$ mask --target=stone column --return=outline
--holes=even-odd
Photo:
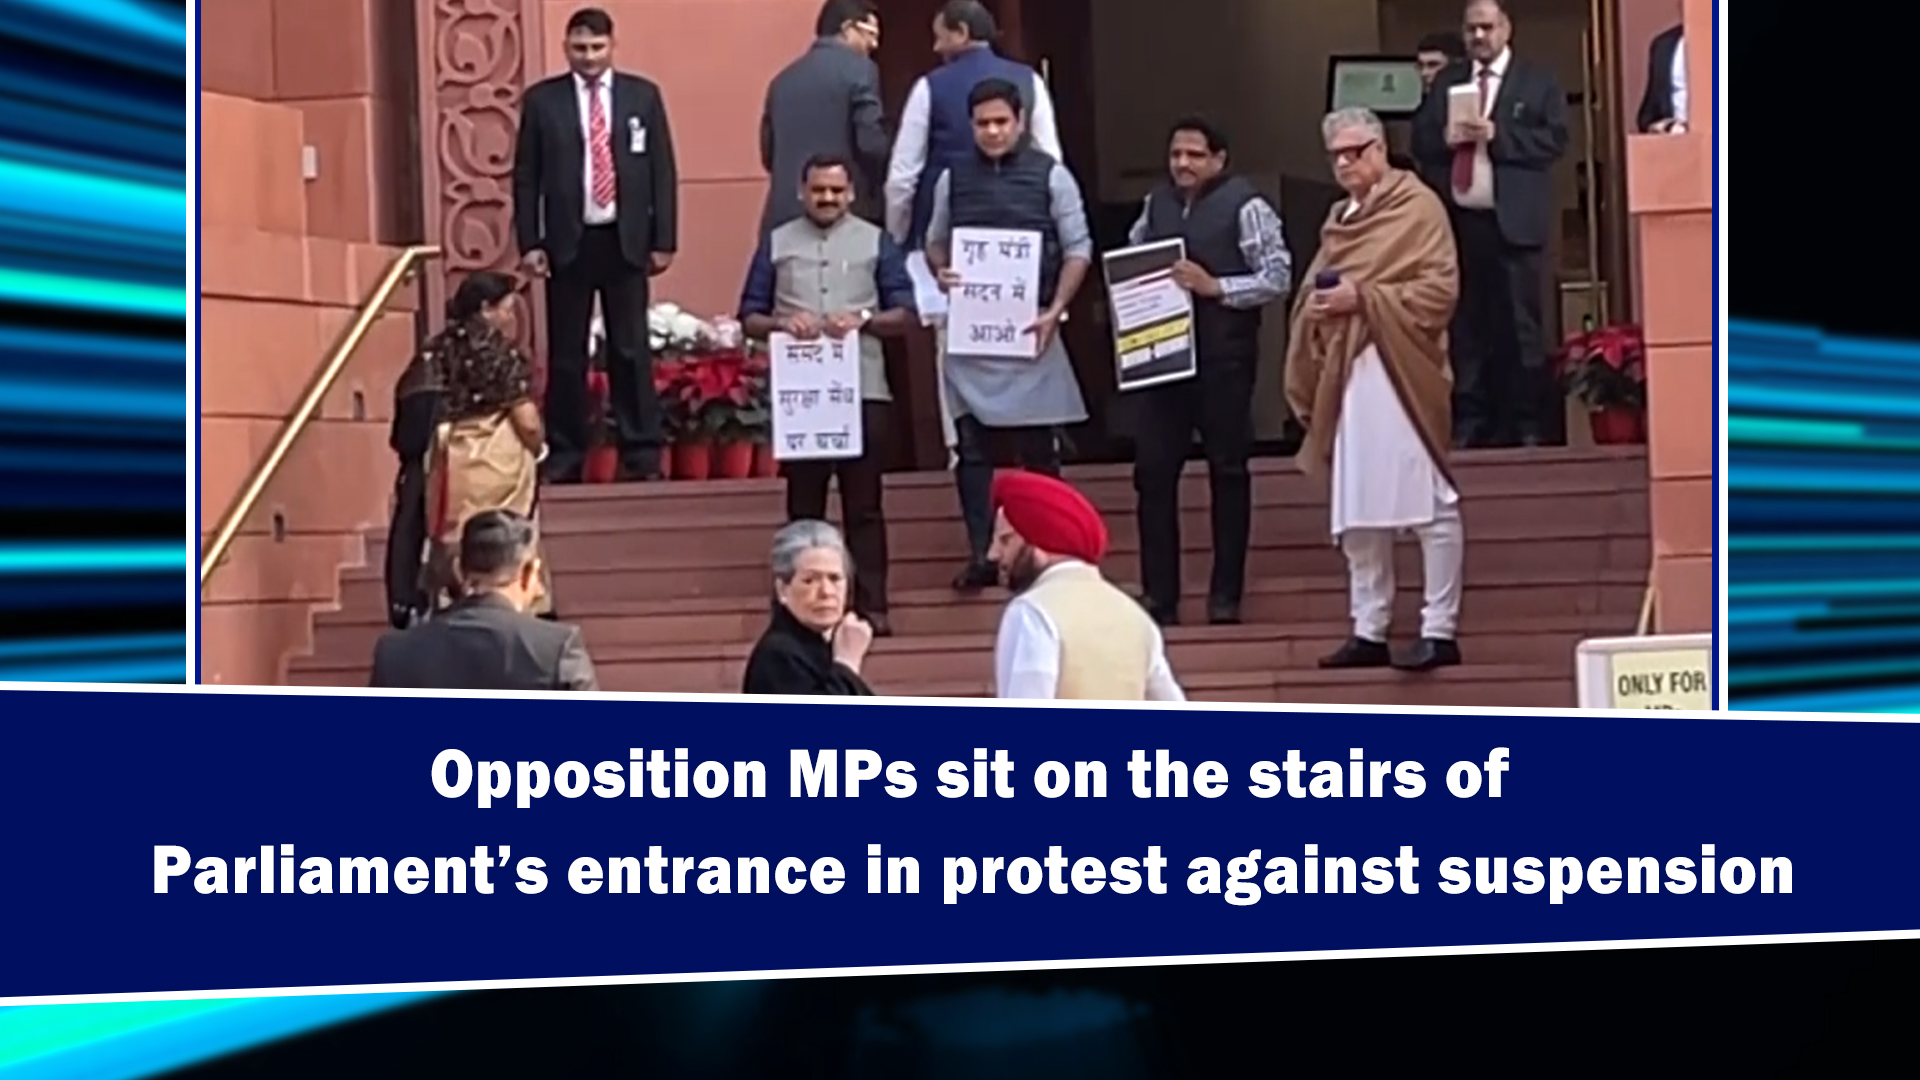
[[[1684,135],[1628,136],[1629,207],[1638,244],[1643,326],[1648,347],[1649,453],[1653,571],[1657,590],[1656,629],[1663,633],[1706,632],[1716,625],[1717,584],[1712,557],[1716,534],[1714,461],[1718,437],[1715,351],[1713,168],[1714,163],[1713,0],[1684,0],[1690,124]]]

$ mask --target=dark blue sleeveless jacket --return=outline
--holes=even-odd
[[[976,148],[950,169],[948,198],[951,226],[955,229],[969,227],[1036,231],[1042,242],[1038,304],[1042,309],[1052,303],[1063,258],[1061,245],[1052,212],[1051,175],[1058,162],[1023,138],[1019,146],[1000,159],[990,159]]]
[[[930,102],[927,153],[915,196],[908,247],[910,251],[920,249],[931,217],[933,188],[941,173],[976,154],[968,96],[979,83],[991,78],[1006,79],[1021,91],[1023,112],[1030,117],[1037,75],[1030,67],[1001,57],[989,46],[981,45],[968,49],[926,76]]]

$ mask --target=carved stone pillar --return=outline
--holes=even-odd
[[[428,294],[436,318],[449,289],[477,269],[514,272],[519,260],[511,222],[511,170],[523,87],[542,77],[540,0],[416,0],[417,10],[422,202],[426,238],[444,249],[444,266],[430,280]],[[518,336],[541,373],[544,368],[544,299],[542,291],[524,286]]]

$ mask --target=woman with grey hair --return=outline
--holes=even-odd
[[[770,625],[754,648],[745,668],[742,693],[751,695],[864,696],[873,694],[859,673],[874,636],[870,624],[848,611],[847,601],[853,566],[840,531],[820,520],[800,520],[787,525],[775,535],[771,553],[773,609]]]

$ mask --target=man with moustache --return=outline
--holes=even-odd
[[[1549,365],[1544,333],[1547,246],[1559,219],[1551,172],[1568,147],[1566,95],[1550,67],[1519,54],[1510,45],[1514,27],[1502,0],[1472,0],[1465,6],[1463,32],[1470,58],[1443,69],[1413,120],[1412,152],[1428,182],[1448,206],[1459,253],[1460,305],[1452,330],[1456,444],[1462,447],[1533,446],[1555,441],[1565,411]],[[1456,89],[1476,105],[1470,117],[1455,122],[1451,110]]]
[[[1097,565],[1107,549],[1108,533],[1097,509],[1079,492],[1062,480],[1026,471],[1008,471],[995,476],[992,492],[996,521],[991,551],[1006,586],[1015,593],[1003,615],[995,646],[995,685],[998,698],[1119,701],[1185,701],[1185,695],[1170,670],[1160,629],[1131,597],[1105,579]]]
[[[1213,559],[1207,609],[1210,624],[1239,623],[1251,522],[1251,485],[1248,464],[1254,441],[1252,410],[1263,308],[1286,295],[1291,285],[1291,260],[1277,211],[1249,182],[1230,171],[1226,134],[1202,118],[1178,120],[1169,135],[1168,181],[1149,195],[1128,236],[1132,245],[1181,238],[1186,256],[1173,267],[1174,282],[1190,293],[1194,305],[1197,377],[1137,391],[1141,404],[1134,471],[1142,565],[1143,603],[1161,626],[1176,625],[1181,592],[1179,483],[1197,431],[1208,465]]]
[[[784,466],[788,522],[826,519],[829,483],[838,478],[844,531],[854,566],[853,607],[881,637],[891,634],[887,613],[888,543],[882,504],[885,433],[891,399],[880,337],[901,334],[914,324],[913,287],[902,251],[880,227],[850,214],[854,171],[846,159],[822,154],[806,163],[799,188],[805,215],[772,229],[755,253],[742,294],[739,315],[747,336],[760,340],[779,330],[802,340],[859,332],[863,453],[855,459],[791,461]]]
[[[634,480],[658,479],[664,435],[661,409],[654,386],[647,319],[651,277],[667,271],[677,248],[677,171],[665,104],[659,85],[645,78],[613,71],[614,21],[603,9],[583,7],[567,19],[564,40],[569,72],[537,83],[524,93],[512,168],[513,227],[525,271],[546,281],[549,368],[544,413],[550,451],[546,464],[548,482],[580,482],[589,445],[588,352],[594,302],[597,297],[607,332],[610,407],[616,423],[622,473]]]

